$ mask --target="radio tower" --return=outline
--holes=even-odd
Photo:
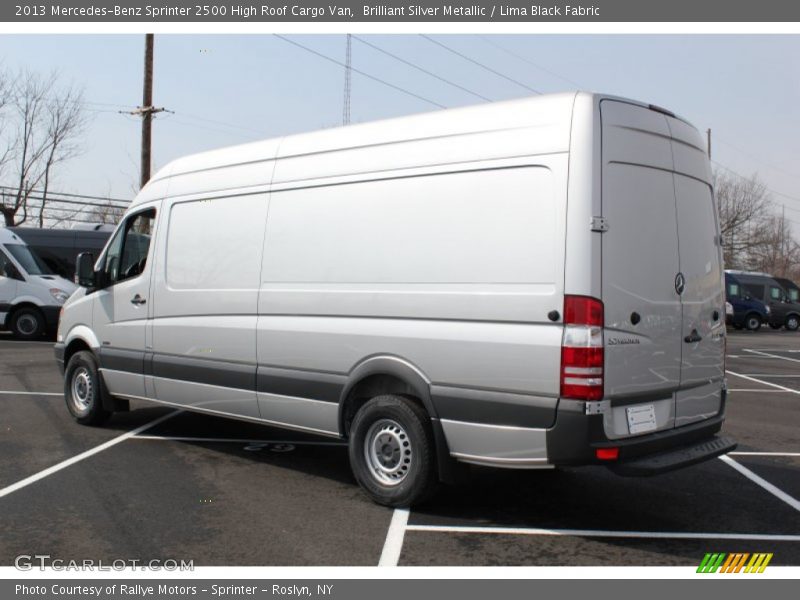
[[[343,125],[348,125],[350,122],[350,106],[351,90],[352,68],[352,39],[351,34],[346,34],[346,57],[345,76],[344,87],[343,110]]]

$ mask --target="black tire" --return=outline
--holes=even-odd
[[[27,341],[40,339],[44,334],[46,326],[44,315],[37,309],[33,307],[23,307],[16,310],[11,317],[10,328],[15,338]]]
[[[761,319],[759,315],[755,313],[750,313],[746,315],[745,322],[745,328],[750,331],[757,331],[761,328],[762,323]]]
[[[434,439],[429,416],[424,409],[411,399],[395,395],[381,395],[370,400],[359,409],[352,423],[349,442],[349,455],[352,472],[365,493],[376,503],[392,507],[408,507],[422,502],[435,491],[437,480]]]
[[[82,425],[99,426],[105,423],[112,413],[103,407],[103,401],[106,391],[102,384],[94,355],[88,351],[79,351],[72,356],[68,362],[65,373],[64,395],[68,410],[76,421]]]
[[[795,314],[791,314],[786,317],[785,328],[790,331],[796,331],[800,325],[800,317]]]

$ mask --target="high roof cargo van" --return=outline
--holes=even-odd
[[[694,127],[664,109],[624,99],[585,93],[568,93],[444,111],[269,140],[183,158],[164,167],[138,195],[100,257],[82,255],[77,268],[82,288],[68,303],[61,320],[55,354],[65,373],[66,406],[79,423],[98,424],[136,399],[347,440],[354,476],[373,500],[400,507],[422,501],[439,480],[451,480],[456,462],[511,468],[550,468],[566,465],[605,465],[630,476],[659,473],[720,455],[736,445],[720,435],[726,399],[724,372],[725,306],[719,234],[709,168],[702,138]]]
[[[95,225],[93,229],[46,229],[30,227],[16,227],[7,229],[19,236],[44,263],[51,272],[69,280],[74,279],[76,258],[82,251],[97,253],[102,250],[112,233],[106,229],[99,229],[107,225]]]
[[[0,228],[0,328],[11,331],[16,338],[24,340],[37,340],[48,332],[52,335],[55,330],[62,305],[77,288],[74,283],[52,272],[36,253],[10,228]]]
[[[753,297],[765,303],[770,309],[770,325],[774,330],[783,327],[790,331],[796,331],[800,326],[800,303],[792,300],[790,295],[780,282],[767,273],[732,270],[727,270],[727,274],[735,276],[745,290]]]

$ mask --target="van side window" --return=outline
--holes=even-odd
[[[10,261],[1,250],[0,252],[0,277],[14,278],[15,272],[13,265]]]
[[[740,296],[740,292],[739,285],[735,283],[729,283],[728,286],[728,291],[727,295],[730,297],[738,297]]]
[[[111,242],[104,261],[103,270],[106,275],[107,282],[111,284],[138,276],[144,271],[150,244],[150,240],[155,218],[155,210],[151,209],[128,218],[124,226],[118,230]]]
[[[745,284],[745,288],[750,294],[754,298],[761,300],[765,299],[764,298],[765,287],[763,285],[751,284]]]
[[[783,291],[779,288],[775,286],[770,286],[770,296],[772,300],[780,301],[783,296]]]
[[[791,302],[796,303],[800,300],[800,294],[797,289],[789,289],[788,291]]]

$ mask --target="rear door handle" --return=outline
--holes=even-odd
[[[146,299],[142,298],[138,293],[130,302],[135,305],[142,305],[146,303]]]
[[[686,336],[683,340],[687,343],[694,343],[698,342],[702,340],[702,338],[698,333],[696,329],[693,329],[690,335]]]

